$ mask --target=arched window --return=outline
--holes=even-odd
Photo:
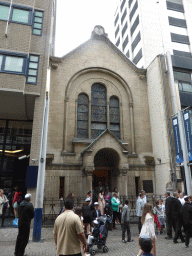
[[[98,83],[99,84],[93,84],[91,90],[91,138],[97,138],[101,133],[107,129],[107,104],[106,89],[103,85]]]
[[[88,138],[88,107],[89,109],[88,101],[88,97],[84,94],[80,94],[78,97],[77,117],[77,137],[86,138]]]
[[[120,118],[119,105],[119,101],[117,97],[113,96],[110,98],[109,109],[110,125],[110,130],[119,140],[120,138]]]

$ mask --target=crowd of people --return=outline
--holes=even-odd
[[[88,191],[82,208],[73,204],[75,197],[72,192],[64,199],[64,207],[55,221],[54,230],[54,237],[58,255],[76,255],[74,256],[86,255],[87,248],[91,247],[96,238],[100,236],[99,222],[103,215],[108,216],[111,221],[111,230],[116,228],[117,223],[121,224],[122,234],[122,243],[132,242],[130,226],[129,205],[128,198],[121,202],[119,195],[118,189],[114,188],[112,194],[107,187],[105,191],[100,185],[99,190],[95,190],[92,196],[92,191]],[[165,192],[165,206],[162,199],[155,200],[153,205],[148,202],[147,197],[143,189],[136,200],[136,214],[138,217],[138,223],[139,243],[140,249],[137,256],[145,255],[156,256],[156,245],[157,239],[156,234],[159,235],[166,233],[165,239],[172,240],[174,244],[178,243],[178,239],[185,243],[186,249],[189,245],[189,241],[192,234],[192,196],[183,195],[178,189],[171,197],[169,190]],[[19,218],[18,225],[19,230],[15,248],[15,256],[23,255],[29,239],[30,225],[31,221],[34,216],[34,209],[31,203],[31,195],[22,193],[19,187],[16,187],[14,196],[12,199],[12,205],[14,210],[15,218]],[[10,202],[1,188],[0,190],[0,212],[2,219],[2,228],[4,225],[5,213],[6,209],[10,207]],[[174,229],[174,237],[171,235]]]

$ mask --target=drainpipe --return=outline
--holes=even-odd
[[[6,39],[8,35],[8,30],[9,22],[11,13],[12,3],[13,5],[13,0],[11,0],[10,5],[8,17],[7,23],[6,24],[5,35]]]

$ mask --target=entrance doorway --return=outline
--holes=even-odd
[[[119,154],[113,149],[109,148],[106,148],[99,150],[95,156],[94,161],[95,171],[93,172],[92,179],[92,184],[94,191],[98,191],[95,193],[99,193],[100,189],[104,189],[104,190],[108,187],[110,192],[112,192],[113,188],[118,186],[117,185],[117,177],[119,174],[119,168],[118,170],[119,162]]]
[[[30,154],[31,141],[32,131],[32,121],[27,121],[5,120],[0,120],[0,188],[3,188],[6,195],[11,192],[13,188],[17,185],[24,189],[25,185],[27,167],[29,164],[29,158],[20,160],[18,158],[21,156]]]

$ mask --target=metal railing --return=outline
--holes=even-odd
[[[43,225],[53,225],[54,221],[56,218],[61,212],[64,206],[64,200],[57,199],[53,198],[44,198],[43,211]],[[133,220],[137,220],[136,211],[136,205],[137,197],[135,196],[127,196],[129,197],[124,196],[120,196],[120,201],[124,206],[125,199],[128,199],[129,201],[129,207],[130,219]],[[149,195],[151,196],[147,196],[147,202],[151,203],[154,208],[154,203],[156,200],[163,199],[163,201],[165,201],[165,197],[161,195]],[[82,207],[85,201],[85,198],[77,197],[74,200],[74,205]]]

